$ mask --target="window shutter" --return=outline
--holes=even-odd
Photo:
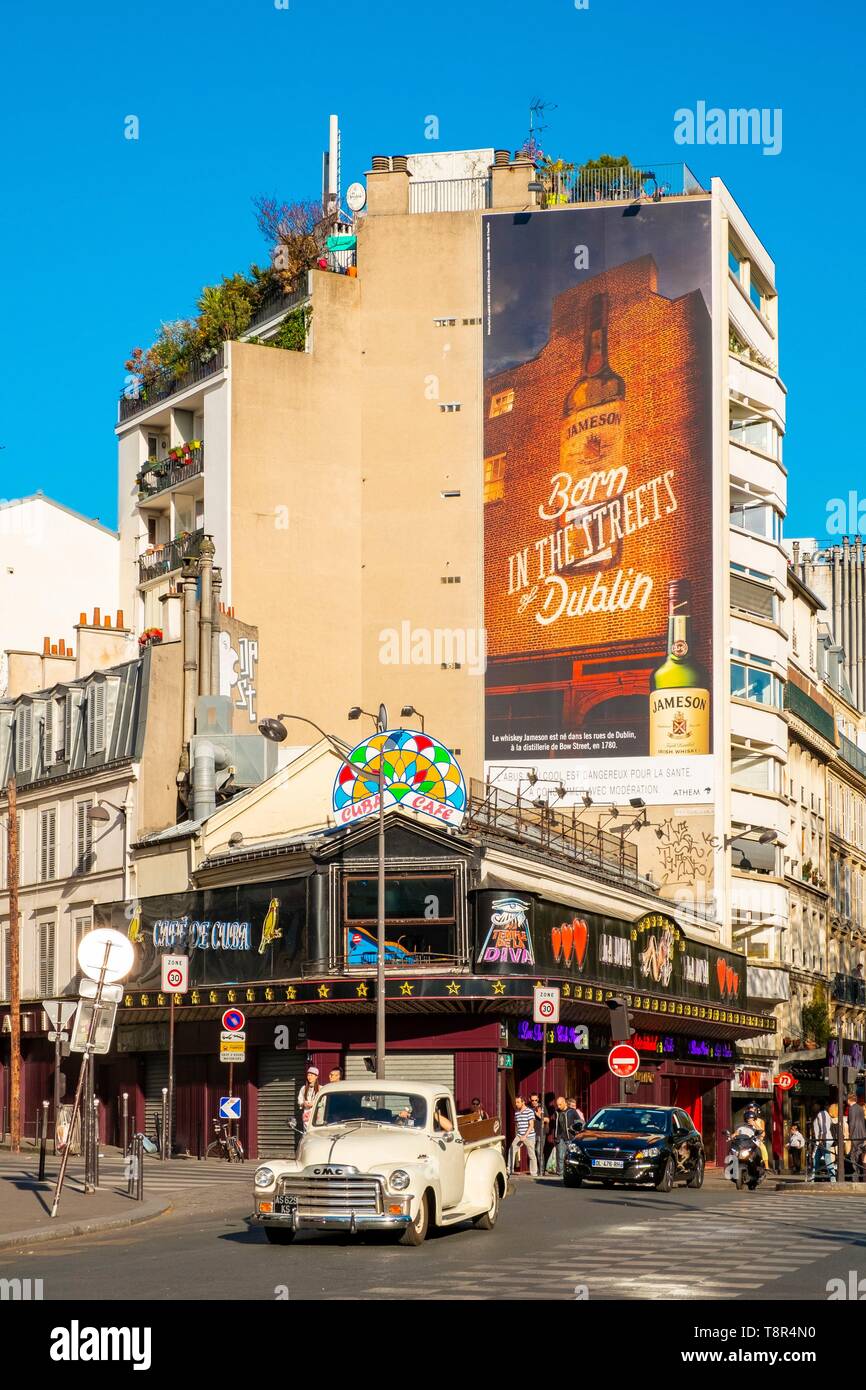
[[[54,921],[44,921],[39,924],[39,993],[42,998],[50,997],[54,992],[55,925]]]
[[[54,759],[53,737],[54,709],[53,701],[49,700],[46,704],[43,719],[43,764],[45,768],[50,767]]]
[[[40,881],[48,881],[54,879],[56,871],[56,810],[53,808],[44,810],[40,814]]]
[[[15,765],[16,771],[28,771],[31,765],[32,723],[32,706],[24,705],[17,710],[15,722],[15,736],[16,740],[15,755]]]
[[[750,613],[769,621],[775,621],[776,597],[772,589],[741,576],[731,575],[731,606]]]
[[[89,815],[92,801],[79,801],[76,805],[76,826],[75,857],[77,866],[87,865],[91,855],[93,830]]]
[[[97,753],[103,751],[105,746],[105,706],[106,688],[103,683],[98,683],[91,686],[88,694],[87,707],[88,753]]]

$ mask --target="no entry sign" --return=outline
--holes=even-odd
[[[634,1047],[626,1043],[619,1043],[608,1053],[608,1067],[610,1072],[621,1078],[628,1078],[635,1074],[640,1064],[639,1054]]]

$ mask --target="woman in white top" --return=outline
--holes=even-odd
[[[321,1088],[318,1080],[319,1072],[317,1067],[312,1066],[307,1069],[306,1076],[306,1082],[300,1089],[298,1099],[298,1105],[301,1110],[301,1123],[304,1131],[309,1129],[312,1112],[318,1095]]]

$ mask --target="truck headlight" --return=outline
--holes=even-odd
[[[389,1186],[396,1191],[404,1191],[410,1186],[411,1180],[410,1174],[404,1170],[395,1170],[391,1174],[388,1180]]]
[[[275,1173],[269,1168],[264,1166],[257,1169],[254,1179],[254,1184],[256,1188],[267,1188],[273,1185],[275,1181]]]

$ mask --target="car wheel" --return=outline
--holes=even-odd
[[[494,1183],[491,1205],[486,1213],[473,1219],[473,1224],[477,1229],[489,1231],[495,1227],[498,1216],[500,1198],[499,1187],[498,1183]]]
[[[563,1185],[567,1188],[579,1188],[582,1183],[582,1178],[574,1174],[570,1173],[566,1170],[563,1175]]]
[[[687,1181],[687,1186],[694,1190],[699,1189],[703,1186],[705,1163],[703,1155],[699,1155],[696,1161],[694,1170]]]
[[[416,1247],[422,1245],[428,1235],[429,1217],[428,1199],[426,1193],[421,1199],[416,1217],[405,1229],[398,1240],[401,1245]]]
[[[674,1162],[672,1157],[669,1155],[665,1162],[662,1174],[656,1184],[656,1190],[664,1193],[668,1193],[672,1190],[674,1183]]]
[[[295,1238],[295,1233],[293,1229],[271,1226],[264,1226],[266,1237],[269,1243],[281,1245],[287,1245],[292,1243]]]

